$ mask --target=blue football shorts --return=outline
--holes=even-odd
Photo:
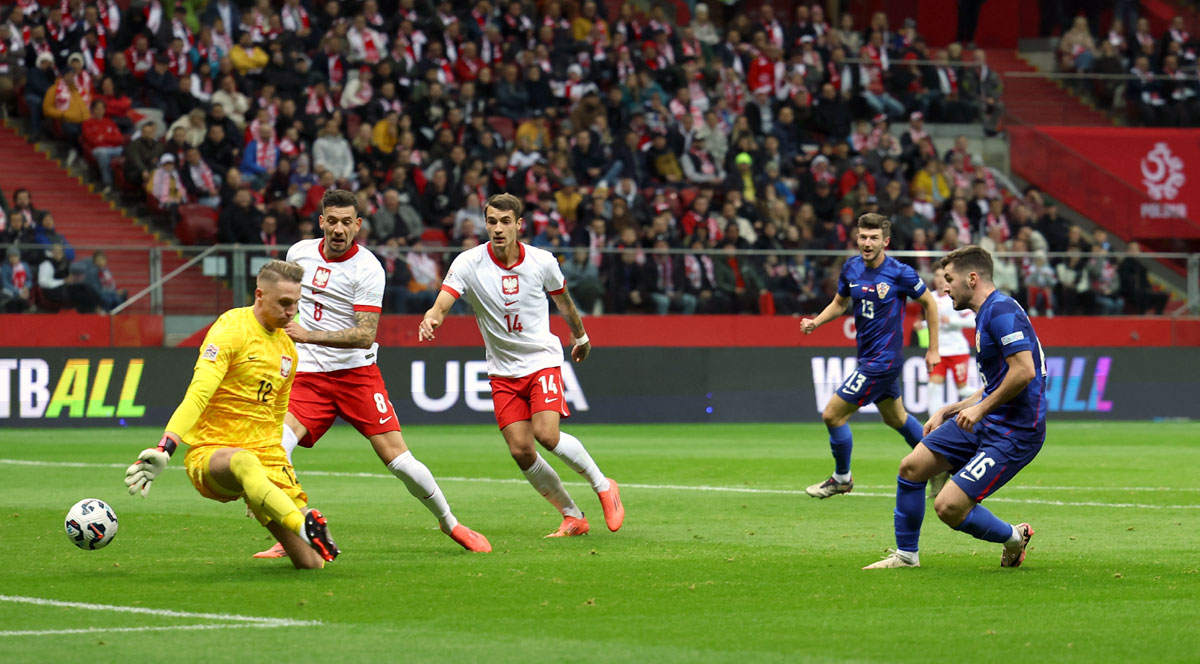
[[[929,449],[947,459],[951,463],[952,480],[970,497],[977,502],[1000,489],[1022,469],[1032,461],[1042,447],[1044,440],[1025,440],[1011,435],[1005,436],[998,431],[982,424],[977,424],[973,433],[964,430],[951,418],[920,441]]]

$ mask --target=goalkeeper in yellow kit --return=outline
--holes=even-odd
[[[340,553],[328,532],[326,519],[317,509],[306,510],[307,499],[280,444],[284,416],[295,373],[296,347],[283,329],[297,312],[303,268],[296,263],[272,260],[258,272],[254,305],[226,311],[213,325],[206,336],[185,397],[172,416],[157,447],[143,450],[135,463],[127,469],[125,482],[132,495],[140,490],[144,498],[180,442],[190,445],[184,463],[190,480],[201,495],[224,503],[242,498],[260,522],[275,536],[297,568],[320,568]]]

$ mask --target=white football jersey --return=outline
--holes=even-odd
[[[356,327],[355,312],[381,312],[385,283],[385,272],[378,260],[371,252],[356,244],[340,258],[332,261],[326,260],[323,250],[323,238],[299,241],[288,250],[287,260],[296,262],[304,268],[301,303],[299,309],[301,327],[310,330],[333,331]],[[374,342],[369,349],[347,348],[334,348],[305,343],[296,343],[299,360],[297,370],[301,372],[327,372],[370,365],[376,363],[378,344]]]
[[[948,319],[949,323],[942,323],[939,327],[939,355],[945,357],[964,355],[970,355],[970,347],[962,330],[975,327],[975,314],[970,309],[958,311],[954,309],[952,298],[948,295],[938,294],[934,296],[938,306],[939,316]]]
[[[564,359],[562,341],[549,330],[549,308],[547,296],[562,293],[565,288],[565,281],[556,257],[548,251],[520,243],[520,259],[510,268],[505,268],[495,257],[488,242],[463,252],[452,262],[441,288],[457,297],[464,297],[472,306],[485,343],[488,375],[502,377],[524,377],[546,368],[560,367]]]

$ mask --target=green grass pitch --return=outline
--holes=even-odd
[[[296,572],[286,560],[252,560],[249,555],[268,546],[267,534],[236,503],[223,505],[198,496],[175,458],[146,500],[125,494],[122,469],[159,434],[150,429],[0,430],[0,662],[152,661],[221,661],[746,662],[1180,662],[1200,660],[1200,425],[1185,423],[1051,423],[1047,445],[1034,463],[986,503],[1004,520],[1032,522],[1037,530],[1024,568],[999,569],[1000,548],[946,528],[929,507],[922,536],[922,569],[860,571],[891,546],[896,465],[906,448],[895,433],[867,416],[854,419],[856,491],[821,502],[802,495],[803,487],[826,476],[833,465],[821,425],[570,426],[604,470],[622,483],[628,520],[620,533],[608,533],[594,493],[556,459],[547,455],[593,523],[589,536],[546,541],[560,518],[523,480],[494,427],[406,427],[414,453],[432,469],[461,521],[489,536],[493,554],[468,554],[439,532],[433,519],[350,428],[336,427],[315,449],[296,452],[297,472],[313,504],[325,512],[344,555],[321,571]],[[120,532],[110,547],[92,553],[75,549],[62,531],[68,506],[86,496],[107,500],[120,518]],[[33,603],[21,598],[149,609],[147,613]]]

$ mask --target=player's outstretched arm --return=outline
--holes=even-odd
[[[308,330],[300,326],[298,322],[292,321],[285,327],[285,331],[296,343],[306,343],[335,348],[356,348],[365,349],[370,348],[375,341],[380,314],[376,312],[356,311],[354,315],[355,319],[355,327],[332,331]]]
[[[419,341],[434,341],[435,337],[434,330],[442,325],[456,298],[444,290],[440,290],[434,304],[425,314],[423,319],[419,325]]]
[[[573,300],[564,286],[563,292],[551,296],[556,305],[570,328],[574,342],[571,354],[573,360],[577,363],[584,361],[590,353],[591,346],[580,315]]]
[[[131,496],[140,492],[143,498],[147,497],[153,482],[166,467],[171,456],[180,442],[180,436],[170,431],[165,431],[157,446],[144,449],[139,455],[137,461],[126,469],[125,483]]]
[[[1020,393],[1032,381],[1036,374],[1031,351],[1023,350],[1006,357],[1008,368],[1004,378],[994,391],[976,405],[965,408],[959,412],[956,420],[961,428],[968,431],[973,431],[974,426],[998,406],[1009,401]]]
[[[846,311],[852,301],[851,298],[844,296],[839,293],[833,299],[829,305],[815,318],[804,318],[801,323],[803,334],[810,334],[822,325],[843,315]]]
[[[927,370],[931,372],[941,361],[939,351],[939,330],[940,316],[937,302],[931,291],[927,290],[917,299],[923,306],[928,332],[928,347],[926,355]]]

